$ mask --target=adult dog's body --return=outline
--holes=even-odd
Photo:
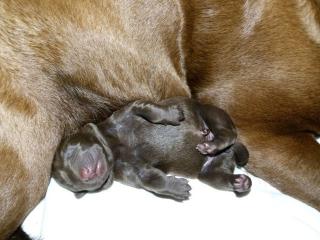
[[[215,104],[230,113],[239,129],[240,139],[250,148],[250,159],[249,170],[267,180],[280,189],[320,209],[320,148],[310,134],[320,131],[320,67],[320,50],[319,7],[316,0],[249,0],[243,1],[201,0],[149,1],[109,0],[83,1],[69,0],[5,0],[0,3],[0,210],[0,235],[3,239],[18,226],[27,214],[45,194],[50,173],[50,168],[54,152],[62,136],[72,132],[85,122],[101,119],[113,110],[133,100],[141,98],[155,101],[174,96],[190,96],[188,82],[194,95],[202,102]]]

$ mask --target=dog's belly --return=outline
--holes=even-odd
[[[187,66],[190,71],[189,82],[196,96],[200,101],[214,104],[226,110],[235,121],[237,126],[265,123],[269,122],[274,126],[280,128],[290,120],[291,126],[299,130],[310,128],[319,130],[320,117],[319,113],[320,107],[320,70],[319,66],[320,60],[320,50],[318,46],[320,39],[316,39],[311,36],[307,28],[303,26],[305,20],[297,15],[296,1],[286,2],[274,0],[269,3],[258,1],[251,5],[236,1],[207,1],[203,3],[193,1],[196,7],[197,24],[194,25],[193,36],[192,53],[187,60]],[[316,28],[316,18],[310,17],[310,25]],[[271,8],[271,4],[277,4],[277,9]],[[205,16],[212,15],[208,21]],[[207,48],[203,48],[204,43],[208,44]],[[228,20],[224,16],[231,16]],[[198,11],[198,5],[202,6]]]
[[[210,103],[225,109],[232,117],[238,129],[240,141],[244,142],[248,147],[250,154],[248,169],[256,175],[263,178],[284,192],[302,200],[320,210],[319,169],[320,148],[311,134],[320,131],[320,92],[320,49],[319,8],[311,1],[288,1],[275,0],[269,1],[201,1],[194,0],[195,10],[194,14],[196,23],[192,29],[191,46],[192,50],[186,61],[189,72],[188,81],[195,96],[202,102]]]

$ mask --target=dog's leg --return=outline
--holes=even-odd
[[[14,84],[17,80],[10,71],[6,69],[1,64],[0,69],[0,239],[6,239],[12,232],[16,230],[26,216],[39,202],[45,194],[50,176],[51,164],[56,147],[60,140],[62,133],[62,129],[59,125],[59,121],[53,117],[43,108],[39,108],[39,104],[32,98],[27,96],[26,92],[22,91]],[[34,88],[34,94],[36,94],[36,88]],[[18,85],[22,88],[22,85]]]
[[[31,118],[23,116],[19,113],[11,113],[8,109],[5,113],[0,105],[0,187],[0,207],[1,211],[0,218],[0,236],[5,238],[21,224],[21,222],[26,216],[39,202],[44,197],[50,177],[51,163],[55,149],[58,144],[61,133],[51,125],[50,120],[45,118],[45,115],[40,116],[37,114]]]
[[[248,163],[249,155],[248,149],[241,143],[240,142],[236,142],[232,147],[235,155],[235,161],[237,165],[237,166],[242,167],[246,165]]]
[[[247,176],[243,174],[233,174],[234,169],[237,161],[237,156],[235,152],[238,149],[232,149],[232,148],[214,157],[209,156],[205,159],[207,159],[200,172],[198,176],[199,180],[217,189],[224,190],[233,191],[237,193],[241,193],[248,192],[252,186],[251,179]]]
[[[303,201],[320,210],[320,146],[311,134],[301,132],[284,135],[267,131],[249,131],[241,130],[240,134],[242,139],[248,148],[250,153],[250,159],[247,169],[260,177],[265,179],[273,185],[285,193],[295,197]]]
[[[179,105],[174,104],[162,105],[158,105],[152,102],[139,100],[132,103],[126,110],[127,111],[132,113],[145,119],[150,122],[159,124],[170,125],[179,125],[182,120],[184,120],[184,115],[182,110]]]
[[[187,180],[183,178],[178,178],[174,176],[167,176],[165,173],[158,169],[153,167],[142,165],[141,167],[139,164],[133,165],[124,162],[120,163],[119,160],[116,164],[116,171],[117,179],[130,186],[141,188],[156,194],[160,196],[169,197],[179,201],[187,200],[190,195],[189,191],[191,190]]]
[[[211,105],[198,104],[198,110],[205,123],[207,128],[213,133],[213,139],[208,139],[210,140],[204,142],[197,145],[197,150],[204,154],[204,155],[209,154],[214,155],[225,149],[235,143],[236,137],[237,139],[237,134],[236,129],[231,119],[226,112],[219,108],[215,107]]]

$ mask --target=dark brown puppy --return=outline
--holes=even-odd
[[[79,132],[62,142],[58,150],[53,165],[53,177],[63,186],[76,193],[83,193],[101,190],[107,188],[111,185],[113,177],[117,180],[128,185],[147,190],[161,196],[169,197],[179,201],[188,199],[191,188],[186,179],[166,175],[171,173],[189,177],[197,177],[202,181],[218,189],[233,191],[240,193],[249,192],[251,185],[250,178],[242,174],[234,175],[233,172],[236,164],[242,166],[247,163],[249,155],[246,149],[240,142],[234,145],[236,138],[236,131],[233,123],[227,114],[221,109],[208,105],[203,105],[187,98],[172,98],[156,104],[145,101],[137,101],[112,114],[108,119],[96,125],[88,124]]]

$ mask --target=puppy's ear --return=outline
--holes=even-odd
[[[105,138],[101,132],[100,131],[98,127],[93,123],[89,123],[85,125],[84,125],[82,129],[81,130],[81,131],[89,134],[96,137],[100,144],[107,144],[107,142]]]
[[[107,140],[100,131],[96,124],[91,123],[87,123],[83,128],[83,132],[84,131],[96,137],[98,141],[101,145],[106,153],[106,156],[108,156],[108,158],[107,160],[112,167],[113,163],[113,153],[111,149]]]

